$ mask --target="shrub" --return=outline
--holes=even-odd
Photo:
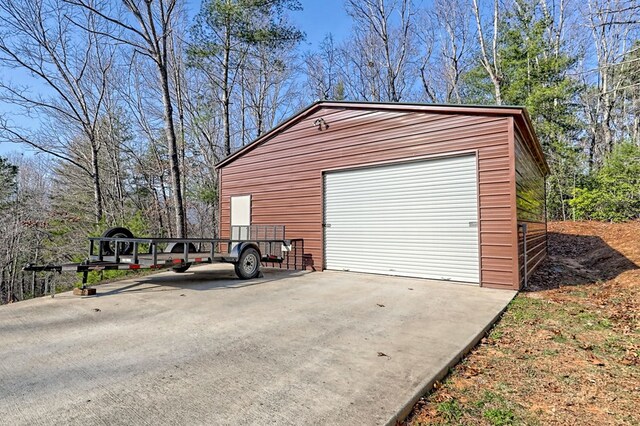
[[[596,172],[588,188],[577,188],[573,199],[569,202],[575,210],[576,219],[584,219],[618,221],[624,221],[640,217],[640,146],[630,143],[623,143],[616,146],[606,158],[602,167]]]

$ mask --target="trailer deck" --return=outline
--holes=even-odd
[[[222,262],[234,264],[237,276],[243,279],[253,278],[259,274],[261,263],[274,265],[278,264],[288,269],[297,269],[304,266],[304,241],[300,239],[285,239],[285,227],[281,225],[232,226],[231,234],[235,239],[205,238],[172,238],[152,237],[136,238],[125,228],[111,228],[101,237],[89,237],[89,253],[85,261],[78,263],[36,265],[28,264],[22,269],[26,271],[47,271],[83,273],[83,284],[87,279],[87,273],[93,271],[120,270],[161,269],[170,268],[179,273],[184,272],[192,265],[209,263]]]

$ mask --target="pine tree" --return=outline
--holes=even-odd
[[[501,72],[500,88],[504,104],[525,106],[530,113],[537,134],[552,170],[547,186],[549,216],[554,217],[568,218],[567,203],[574,191],[574,187],[582,169],[582,160],[579,147],[576,143],[580,129],[577,117],[577,96],[582,88],[567,74],[577,59],[567,54],[549,35],[548,29],[554,25],[553,18],[545,14],[538,1],[515,0],[514,6],[505,15],[500,25],[498,56]],[[477,66],[468,73],[465,79],[466,85],[467,101],[482,103],[493,103],[493,87],[489,77],[481,66]]]
[[[283,14],[288,10],[300,10],[301,6],[299,0],[208,0],[203,3],[192,30],[192,43],[188,51],[191,65],[204,71],[218,97],[222,106],[224,134],[224,154],[228,156],[232,152],[231,129],[231,106],[235,88],[241,78],[240,73],[246,63],[251,47],[260,46],[275,50],[291,45],[295,45],[304,38],[304,34],[294,26],[287,23]]]

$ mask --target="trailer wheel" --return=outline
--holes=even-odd
[[[241,254],[239,260],[234,264],[236,274],[239,278],[244,279],[251,279],[255,278],[259,275],[260,269],[260,256],[257,250],[253,247],[249,247],[244,250]]]
[[[186,265],[178,267],[173,267],[172,270],[177,273],[183,273],[187,271],[190,267],[191,266],[190,264],[186,264]]]
[[[132,238],[134,237],[131,231],[126,228],[122,227],[115,227],[107,230],[103,233],[102,237],[113,238]],[[116,243],[112,241],[105,241],[101,243],[103,255],[114,255],[115,253]],[[133,244],[129,242],[120,242],[119,245],[119,255],[127,255],[132,253],[133,249]]]

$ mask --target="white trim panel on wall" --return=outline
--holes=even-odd
[[[230,203],[230,223],[232,231],[231,235],[231,239],[248,239],[249,235],[248,236],[249,228],[233,228],[235,226],[249,226],[251,223],[251,195],[242,195],[240,196],[231,196]]]

